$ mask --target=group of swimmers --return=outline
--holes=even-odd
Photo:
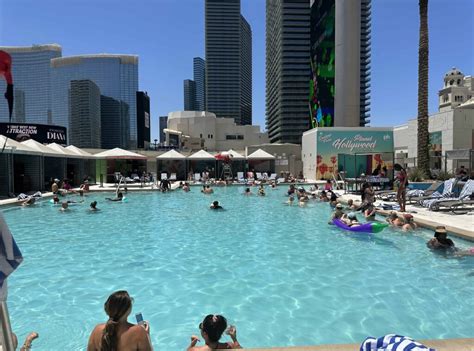
[[[129,323],[127,319],[131,312],[133,300],[129,295],[127,291],[117,291],[110,295],[104,305],[104,309],[109,318],[106,323],[99,324],[93,329],[88,342],[87,351],[120,350],[132,350],[149,351],[153,350],[150,335],[150,327],[148,321],[141,321],[141,314],[137,314],[137,324]],[[208,314],[199,324],[200,337],[196,335],[191,336],[189,345],[186,351],[193,351],[223,349],[238,349],[242,348],[237,339],[237,331],[235,326],[228,326],[226,318],[221,315]],[[225,333],[231,338],[231,342],[220,342],[221,337]],[[206,345],[201,346],[197,346],[201,337]]]

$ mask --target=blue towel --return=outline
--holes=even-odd
[[[1,212],[0,213],[0,296],[5,299],[6,297],[6,287],[4,290],[4,283],[7,277],[20,265],[23,260],[22,255],[5,221]]]
[[[408,337],[393,334],[389,334],[384,336],[377,339],[373,337],[368,337],[362,344],[359,351],[437,351],[421,344]]]

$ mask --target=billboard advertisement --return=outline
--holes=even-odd
[[[389,130],[383,131],[379,130],[375,131],[371,130],[363,131],[358,130],[352,131],[343,131],[336,130],[332,131],[318,131],[316,134],[316,179],[330,179],[338,171],[345,171],[347,177],[356,177],[363,173],[370,174],[379,165],[388,169],[392,168],[394,144],[393,143],[393,131]]]
[[[309,99],[310,121],[312,128],[319,127],[334,127],[335,64],[335,0],[315,0],[311,7],[310,36],[310,61],[311,65],[309,93]]]
[[[67,145],[67,130],[65,127],[50,125],[39,124],[23,123],[0,123],[0,134],[17,141],[22,141],[32,139],[43,144],[48,143],[56,143],[62,145]]]

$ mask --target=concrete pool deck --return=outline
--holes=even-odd
[[[437,351],[474,351],[474,338],[466,338],[462,339],[455,339],[433,340],[420,340],[419,342],[428,347],[433,348]],[[302,347],[290,347],[268,348],[255,348],[243,349],[241,350],[258,351],[358,351],[360,348],[360,344],[339,344],[335,345],[306,346]]]

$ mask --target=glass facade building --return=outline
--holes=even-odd
[[[303,132],[309,129],[308,88],[308,75],[310,71],[310,9],[308,0],[266,0],[266,122],[270,143],[301,143]]]
[[[196,89],[195,97],[196,95],[195,104],[195,110],[200,111],[206,111],[206,103],[205,91],[206,87],[205,78],[205,60],[199,57],[195,57],[193,60],[193,79],[195,83],[195,91]]]
[[[187,79],[183,81],[184,104],[184,110],[187,111],[192,111],[196,110],[196,86],[195,81]]]
[[[52,105],[52,120],[54,124],[68,127],[70,121],[69,94],[72,80],[89,80],[95,83],[101,92],[101,131],[103,148],[117,147],[126,148],[137,148],[137,126],[136,93],[138,89],[138,56],[127,55],[98,54],[100,55],[86,55],[51,59]]]
[[[39,123],[44,124],[53,124],[52,115],[51,74],[50,60],[62,56],[62,47],[56,44],[49,44],[47,45],[34,45],[30,47],[0,47],[0,50],[4,51],[10,54],[12,58],[12,72],[14,84],[14,105],[12,117],[13,122]],[[7,103],[0,105],[0,122],[9,122],[9,116]],[[0,81],[0,91],[4,92],[6,88],[5,82],[2,78]]]
[[[251,124],[252,116],[251,86],[252,66],[251,57],[252,35],[250,26],[240,12],[241,6],[240,0],[205,0],[205,43],[206,65],[206,110],[214,113],[219,117],[233,118],[237,124]]]

